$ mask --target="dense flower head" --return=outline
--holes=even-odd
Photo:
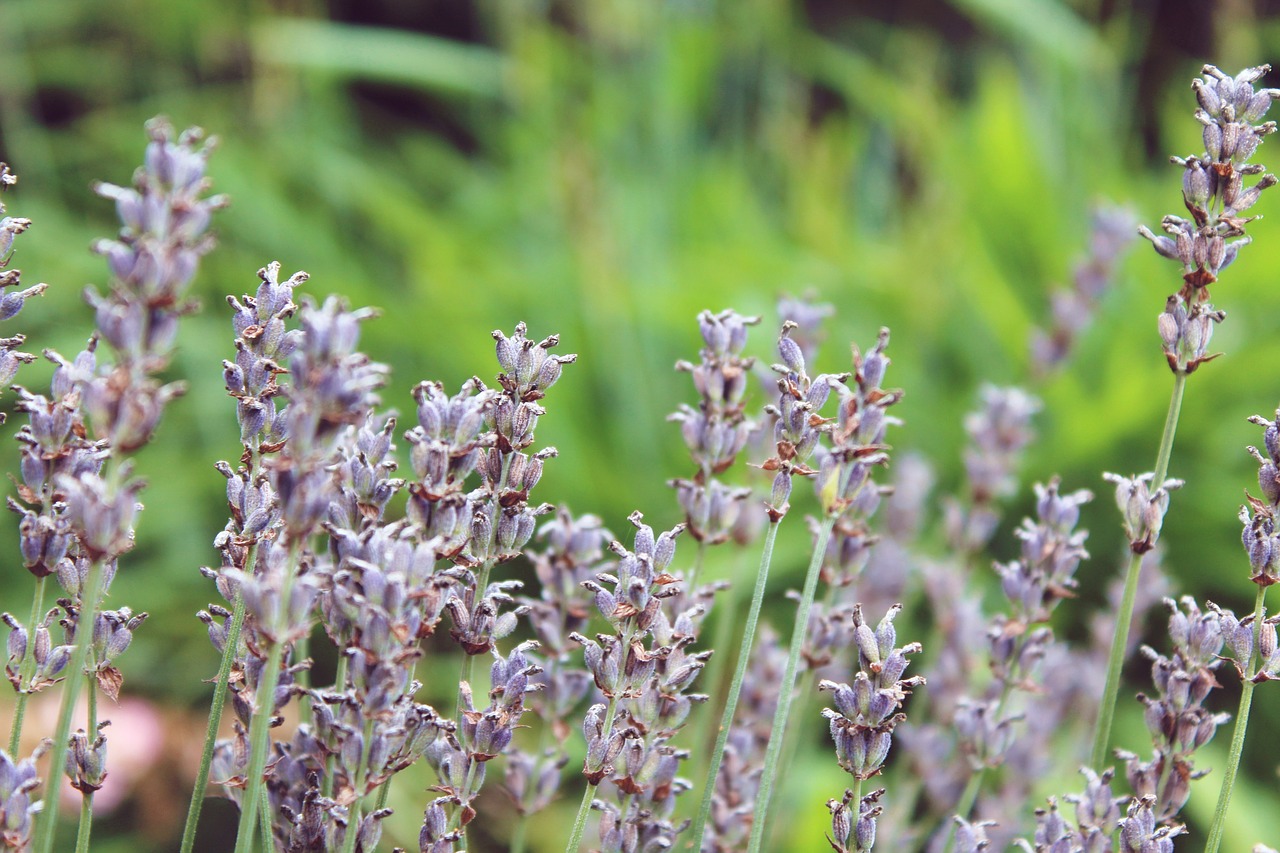
[[[1153,809],[1159,820],[1167,821],[1179,812],[1190,794],[1190,782],[1204,774],[1193,769],[1192,754],[1211,740],[1219,727],[1230,719],[1230,715],[1212,712],[1204,705],[1208,696],[1219,685],[1215,672],[1224,660],[1220,653],[1238,624],[1233,615],[1218,608],[1200,609],[1189,596],[1179,602],[1165,601],[1170,613],[1168,632],[1173,648],[1172,656],[1162,655],[1147,647],[1143,651],[1152,661],[1152,679],[1158,693],[1152,697],[1139,694],[1139,700],[1145,707],[1144,718],[1153,741],[1154,756],[1145,763],[1132,753],[1117,752],[1126,765],[1126,773],[1135,795],[1144,799],[1143,809]],[[1136,813],[1131,808],[1130,827]]]
[[[1192,83],[1199,105],[1194,117],[1203,127],[1204,154],[1171,160],[1183,168],[1183,200],[1192,220],[1167,215],[1160,225],[1167,236],[1158,236],[1142,226],[1139,230],[1161,255],[1180,262],[1184,270],[1184,286],[1178,295],[1185,305],[1208,300],[1207,288],[1235,258],[1240,248],[1249,242],[1244,226],[1252,220],[1241,215],[1256,203],[1262,191],[1276,184],[1276,177],[1265,173],[1253,186],[1245,188],[1243,178],[1264,173],[1264,166],[1247,163],[1265,137],[1277,130],[1274,122],[1255,124],[1265,115],[1280,89],[1254,89],[1253,84],[1271,69],[1265,65],[1245,69],[1233,78],[1212,65],[1204,65],[1203,76]]]
[[[1128,477],[1107,472],[1103,477],[1116,485],[1115,499],[1121,513],[1125,532],[1131,549],[1135,553],[1142,554],[1150,551],[1158,538],[1169,503],[1169,493],[1181,487],[1184,481],[1170,478],[1153,489],[1154,474],[1150,473]]]

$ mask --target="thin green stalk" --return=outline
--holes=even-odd
[[[76,641],[68,671],[69,675],[63,684],[62,703],[51,756],[49,792],[38,820],[35,853],[51,853],[56,835],[59,807],[59,792],[62,773],[61,761],[68,751],[72,719],[83,680],[80,676],[87,666],[102,583],[102,564],[95,559],[90,566],[84,588],[87,593],[81,600],[81,609],[77,618]]]
[[[269,742],[269,726],[275,693],[283,660],[284,643],[274,643],[270,650],[267,664],[263,671],[256,701],[257,708],[252,721],[250,733],[250,760],[246,778],[246,789],[242,799],[243,806],[238,828],[235,853],[252,853],[257,826],[261,792]]]
[[[953,814],[967,821],[972,811],[984,781],[988,769],[985,765],[971,775]],[[954,837],[957,825],[954,820],[948,820],[949,826],[946,843],[943,849],[949,853],[953,848]]]
[[[193,847],[207,789],[209,773],[229,687],[231,672],[239,648],[245,617],[245,605],[242,597],[237,590],[222,657],[215,682],[204,746],[189,808],[179,853],[191,853]],[[261,469],[262,453],[260,449],[255,451],[251,445],[244,445],[248,455],[250,483],[255,480]],[[252,574],[256,565],[259,541],[256,537],[247,550],[244,563],[245,570]]]
[[[255,700],[256,707],[250,730],[250,764],[247,772],[245,793],[243,799],[244,809],[241,814],[234,853],[252,853],[259,806],[270,738],[269,731],[275,696],[287,642],[282,640],[272,643],[268,659]],[[298,559],[298,544],[294,543],[290,549],[280,596],[281,603],[290,600]]]
[[[836,519],[829,515],[819,529],[797,613],[786,666],[780,688],[779,699],[774,718],[755,806],[748,853],[760,853],[771,795],[776,777],[783,742],[793,700],[800,655],[808,627],[809,615],[814,598],[822,564]]]
[[[258,811],[259,831],[263,838],[262,846],[267,853],[275,853],[276,849],[268,788],[264,784],[258,799]]]
[[[529,821],[529,816],[523,814],[519,817],[509,842],[509,853],[525,853],[527,845],[527,837]]]
[[[1217,853],[1220,847],[1226,823],[1226,818],[1243,750],[1255,683],[1254,678],[1261,631],[1266,610],[1264,602],[1267,586],[1259,584],[1254,609],[1252,654],[1245,668],[1241,696],[1228,758],[1210,832],[1204,853]]]
[[[43,614],[43,605],[47,576],[38,578],[30,618],[27,624],[27,647],[20,665],[20,673],[15,712],[11,728],[9,744],[9,755],[17,762],[26,707],[30,696],[30,682],[34,674],[36,664],[34,656],[35,637],[39,620]]]
[[[853,792],[851,801],[853,809],[851,823],[856,833],[856,831],[861,814],[861,803],[863,783],[864,779],[855,775],[853,784],[849,791]]]
[[[326,760],[326,770],[322,785],[322,795],[328,799],[333,793],[334,777],[336,766],[336,755],[330,755]],[[341,692],[345,687],[348,665],[348,659],[345,654],[341,654],[338,661],[335,677],[335,690]]]
[[[798,692],[799,707],[797,711],[802,719],[808,718],[816,693],[814,688],[817,677],[817,669],[808,664],[800,679],[800,686]],[[792,730],[783,733],[784,740],[779,773],[786,778],[800,751],[796,748],[796,739],[801,736],[799,731]],[[835,600],[836,586],[828,584],[823,601],[823,613],[830,613]],[[774,841],[776,827],[766,827],[766,838]]]
[[[180,853],[191,853],[206,793],[211,764],[221,720],[229,688],[230,677],[245,618],[245,607],[242,596],[237,592],[222,658],[216,679],[204,746],[184,829]],[[257,547],[256,543],[250,548],[246,565],[252,566]]]
[[[93,791],[82,792],[82,798],[76,848],[76,853],[88,853],[92,827],[93,807]],[[86,733],[86,737],[93,738],[97,733],[97,716],[96,687],[94,675],[86,675],[88,685],[87,696],[88,714]]]
[[[472,681],[475,655],[464,652],[459,673],[459,689],[456,699],[455,720],[461,715],[463,708],[462,684],[470,686]],[[479,602],[483,597],[489,582],[493,561],[486,559],[482,563],[477,576],[475,598],[473,604]]]
[[[566,853],[578,853],[596,787],[588,782],[574,822],[570,838],[566,846]],[[613,722],[617,711],[618,697],[613,695],[610,699],[606,712],[606,722],[603,737],[603,742],[608,742],[612,734]]]
[[[366,785],[368,774],[368,764],[373,738],[374,719],[370,718],[365,723],[363,727],[363,745],[360,765],[357,769],[356,790],[357,794],[355,799],[349,807],[346,833],[343,848],[344,853],[355,853],[361,818],[361,807],[364,797],[359,793]]]
[[[743,637],[738,649],[738,657],[713,749],[708,764],[699,810],[689,837],[694,851],[700,850],[710,812],[716,781],[748,666],[768,578],[778,528],[781,518],[770,523],[764,541],[755,585],[743,632]],[[699,745],[706,743],[704,739],[697,741]]]
[[[1106,764],[1122,669],[1128,643],[1143,555],[1135,553],[1131,557],[1126,576],[1124,591],[1109,658],[1106,682],[1101,700],[1091,755],[1091,768],[1100,772]],[[1151,489],[1161,488],[1166,478],[1187,378],[1186,373],[1175,373],[1174,386],[1158,452]]]

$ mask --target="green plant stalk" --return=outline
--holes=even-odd
[[[207,788],[211,764],[229,687],[231,672],[240,643],[245,617],[245,607],[243,598],[237,590],[233,606],[231,622],[215,682],[204,746],[184,829],[179,853],[192,853]],[[255,480],[261,470],[262,451],[245,444],[249,457],[250,481]],[[245,569],[250,575],[254,572],[260,540],[256,538],[248,547],[245,558]]]
[[[262,834],[264,850],[268,853],[275,853],[276,847],[272,826],[270,810],[269,790],[263,785],[259,799],[258,815],[259,819],[259,830]]]
[[[364,797],[358,793],[349,809],[346,833],[343,848],[344,853],[355,853],[356,845],[361,819],[361,807]],[[372,745],[374,721],[372,718],[366,721],[363,728],[363,745],[356,789],[357,793],[366,786],[368,774],[368,763]]]
[[[1252,679],[1256,674],[1255,670],[1262,624],[1265,614],[1264,600],[1267,586],[1259,584],[1256,597],[1254,612],[1252,653],[1246,667],[1242,684],[1242,690],[1228,760],[1215,810],[1213,821],[1204,853],[1217,853],[1221,845],[1226,823],[1226,818],[1243,750],[1255,684]]]
[[[776,776],[786,729],[793,700],[800,655],[807,630],[810,610],[814,599],[821,568],[836,519],[834,515],[828,515],[819,529],[798,609],[786,666],[780,688],[779,701],[776,709],[756,801],[748,853],[760,853],[771,795]]]
[[[565,849],[567,853],[578,853],[585,828],[586,823],[596,786],[588,782],[583,798],[576,815],[570,838]],[[610,697],[606,713],[606,725],[603,740],[607,742],[612,734],[613,724],[618,704],[618,696]]]
[[[712,642],[706,648],[720,650],[729,648],[735,622],[729,614],[736,612],[740,597],[738,585],[732,583],[723,593],[724,600],[714,605],[713,613],[718,610]],[[709,661],[703,676],[708,696],[708,708],[713,707],[723,696],[727,697],[729,684],[725,682],[728,675],[724,669],[727,664],[727,655],[716,653]],[[700,756],[704,749],[714,744],[711,728],[713,718],[709,712],[699,715],[691,742]],[[705,775],[705,768],[699,767],[698,776]]]
[[[213,754],[229,687],[230,676],[245,618],[245,607],[242,596],[237,592],[227,638],[215,684],[204,746],[187,817],[179,853],[191,853],[205,797]],[[257,547],[256,541],[249,549],[246,565],[252,567]]]
[[[769,525],[763,545],[757,577],[739,648],[737,661],[709,762],[700,805],[692,831],[689,836],[693,850],[700,850],[711,807],[715,784],[749,663],[759,616],[762,606],[777,533],[781,518]],[[698,742],[699,746],[705,743],[705,732]],[[727,625],[729,621],[726,617],[722,622]]]
[[[263,787],[263,778],[269,742],[269,725],[275,692],[283,659],[284,643],[273,643],[256,699],[257,708],[252,721],[250,735],[250,762],[246,777],[246,790],[242,800],[243,806],[238,829],[235,853],[252,853],[259,809],[260,793]]]
[[[798,712],[802,718],[806,718],[810,710],[815,695],[814,684],[817,678],[817,670],[808,664],[801,675],[798,696],[799,705]],[[779,772],[784,776],[788,775],[792,766],[797,758],[799,750],[796,743],[799,732],[789,731],[784,733],[782,756]],[[824,612],[829,613],[835,598],[836,587],[828,584],[823,602]],[[776,826],[766,827],[766,837],[773,841],[775,838]]]
[[[850,789],[853,795],[851,800],[854,811],[851,822],[856,835],[856,832],[861,812],[861,803],[863,783],[864,780],[859,776],[855,775],[853,784]],[[855,840],[855,849],[861,852],[861,848],[856,846],[857,842]]]
[[[68,751],[72,719],[83,680],[80,676],[84,671],[88,661],[97,609],[102,587],[102,565],[99,559],[91,563],[86,580],[85,589],[88,594],[81,599],[81,609],[77,619],[76,642],[69,669],[70,675],[64,682],[61,708],[51,755],[49,793],[45,798],[45,806],[39,817],[35,848],[36,853],[52,853],[57,827],[60,783],[62,772],[61,762]]]
[[[322,786],[322,795],[328,799],[333,793],[334,775],[336,767],[337,755],[329,755],[326,760],[326,770]],[[345,685],[348,666],[348,659],[346,655],[340,655],[335,676],[335,689],[340,692],[345,689]]]
[[[462,686],[465,682],[470,687],[473,676],[474,662],[474,655],[464,651],[464,655],[459,672],[459,689],[456,699],[454,717],[458,718],[462,712],[463,704]],[[494,561],[486,558],[482,563],[477,575],[476,592],[477,603],[484,595],[489,582],[490,576]]]
[[[20,665],[16,705],[9,740],[9,755],[17,762],[26,708],[30,695],[30,682],[33,677],[36,663],[34,657],[35,636],[39,619],[42,615],[47,576],[38,578],[30,617],[27,628],[27,647]]]
[[[1126,576],[1124,591],[1108,662],[1107,678],[1101,699],[1092,750],[1090,766],[1100,773],[1105,766],[1120,684],[1120,679],[1127,648],[1143,554],[1134,553],[1131,557]],[[1158,452],[1152,487],[1161,488],[1166,478],[1187,378],[1186,373],[1175,373],[1175,382]]]
[[[88,853],[91,834],[93,811],[93,791],[82,792],[82,798],[76,846],[76,853]],[[97,730],[97,709],[95,676],[86,674],[88,683],[87,694],[87,722],[86,737],[95,737]]]
[[[250,732],[250,762],[246,778],[246,786],[234,853],[253,853],[253,844],[270,736],[269,729],[274,701],[287,641],[279,641],[272,644],[255,701],[256,705]],[[298,543],[292,543],[280,597],[282,608],[289,602],[298,561]],[[270,843],[269,836],[264,842]]]

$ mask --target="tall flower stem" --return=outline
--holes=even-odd
[[[836,519],[834,515],[829,514],[819,529],[796,616],[787,662],[782,681],[754,811],[751,835],[748,849],[749,853],[760,853],[770,801],[782,750],[783,736],[789,720],[801,653],[808,626],[810,612],[815,595],[821,568]]]
[[[205,797],[213,754],[215,749],[223,712],[229,688],[231,673],[239,647],[245,619],[245,604],[242,595],[237,591],[233,605],[232,615],[214,688],[205,740],[200,763],[192,794],[180,849],[180,853],[191,853]],[[250,460],[250,482],[254,481],[260,472],[262,454],[247,446]],[[257,561],[258,542],[257,538],[248,547],[245,558],[245,571],[252,574]]]
[[[82,800],[76,847],[76,853],[89,853],[89,844],[91,835],[92,823],[93,792],[89,790],[82,793]],[[85,675],[88,681],[87,700],[87,718],[86,736],[92,738],[97,734],[97,709],[95,680],[93,675]]]
[[[584,833],[587,819],[597,786],[588,783],[578,810],[568,843],[565,849],[566,853],[578,853]],[[612,734],[614,719],[617,712],[618,695],[610,697],[606,712],[606,721],[602,741],[607,742]]]
[[[205,796],[211,764],[229,686],[230,676],[245,618],[245,605],[242,596],[237,592],[222,658],[217,676],[210,710],[205,742],[184,829],[180,853],[191,853]],[[246,566],[252,569],[257,548],[256,543],[249,549]]]
[[[1132,620],[1143,555],[1135,552],[1131,557],[1127,571],[1123,595],[1108,663],[1106,682],[1101,699],[1091,755],[1090,766],[1100,772],[1106,763],[1121,676]],[[1187,374],[1180,371],[1175,373],[1175,382],[1157,456],[1152,488],[1161,488],[1166,479],[1187,378]]]
[[[243,805],[234,853],[253,853],[253,845],[270,737],[269,728],[287,640],[282,637],[272,644],[255,701],[256,705],[250,732],[250,761],[246,778],[246,786],[242,801]],[[291,600],[292,587],[299,560],[299,545],[295,542],[290,549],[280,596],[282,607]],[[263,843],[271,844],[270,836]]]
[[[322,784],[322,795],[327,798],[332,796],[337,757],[335,754],[330,754],[326,760],[326,770]],[[348,658],[345,654],[341,654],[338,661],[334,682],[335,690],[341,690],[345,688],[348,668]]]
[[[1265,614],[1264,600],[1267,586],[1259,583],[1253,615],[1253,635],[1252,652],[1246,666],[1242,683],[1241,696],[1228,758],[1210,832],[1206,844],[1205,853],[1217,853],[1221,845],[1228,810],[1243,751],[1255,684],[1254,679],[1260,636]]]
[[[100,560],[94,560],[90,565],[84,587],[87,593],[82,599],[75,632],[76,641],[63,691],[60,713],[51,755],[50,782],[44,808],[40,815],[35,848],[36,853],[52,853],[58,822],[60,781],[63,769],[61,763],[68,751],[72,719],[84,679],[78,676],[84,671],[88,661],[97,609],[103,583],[103,568]]]
[[[27,647],[20,665],[20,674],[15,711],[10,733],[9,748],[9,756],[18,756],[26,708],[30,695],[30,681],[33,677],[36,664],[34,656],[35,636],[39,620],[42,615],[47,576],[37,579],[30,618],[27,625]]]
[[[700,805],[690,836],[693,851],[700,850],[711,808],[715,785],[748,666],[768,578],[777,532],[781,519],[771,522],[765,536],[754,590],[738,652],[737,661],[709,762]],[[730,621],[726,615],[722,622],[727,625]],[[705,737],[697,741],[700,747],[705,741]]]
[[[370,718],[365,723],[363,730],[363,747],[356,791],[356,799],[349,807],[347,827],[343,847],[344,853],[355,853],[357,840],[359,833],[361,818],[361,807],[364,797],[360,792],[366,787],[368,772],[368,762],[373,739],[374,720]]]

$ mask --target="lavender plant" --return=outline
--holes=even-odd
[[[583,731],[582,800],[565,838],[567,853],[578,851],[597,812],[596,848],[606,851],[765,849],[772,795],[788,776],[789,738],[820,715],[807,705],[816,680],[838,764],[854,781],[829,803],[829,845],[839,853],[873,850],[878,837],[962,851],[996,848],[1029,825],[1014,818],[1055,748],[1050,736],[1098,690],[1080,661],[1099,652],[1058,643],[1049,625],[1057,605],[1073,596],[1086,535],[1075,528],[1088,492],[1061,493],[1057,481],[1036,488],[1036,517],[1018,527],[1019,557],[995,563],[1006,612],[986,616],[974,567],[996,537],[1038,400],[1016,389],[985,389],[982,412],[968,419],[964,496],[945,505],[940,530],[951,558],[918,572],[941,621],[929,708],[935,725],[905,730],[906,700],[926,679],[905,674],[921,643],[898,644],[898,604],[874,625],[864,617],[910,587],[901,574],[918,571],[906,540],[920,536],[930,475],[913,461],[902,466],[896,496],[879,480],[900,391],[886,389],[888,330],[842,374],[808,374],[826,306],[786,301],[768,423],[766,532],[740,644],[701,631],[723,584],[700,584],[706,548],[734,542],[754,494],[720,479],[751,444],[749,327],[758,321],[729,310],[699,314],[700,361],[676,365],[692,377],[699,401],[674,413],[696,468],[672,482],[683,521],[658,534],[635,512],[631,547],[616,542],[601,519],[530,499],[556,449],[535,442],[547,393],[576,356],[554,354],[559,338],[493,332],[499,372],[494,387],[473,376],[451,395],[434,379],[416,385],[406,475],[397,477],[396,415],[380,407],[390,370],[359,351],[362,326],[375,312],[294,294],[308,279],[267,265],[253,294],[229,299],[235,346],[221,373],[241,435],[236,462],[221,462],[230,519],[214,539],[218,565],[202,570],[222,599],[198,614],[219,657],[204,749],[180,849],[192,851],[206,789],[217,788],[240,808],[235,851],[372,853],[383,841],[393,778],[417,763],[432,771],[415,849],[443,853],[480,848],[491,803],[483,784],[498,772],[519,818],[493,832],[520,853],[528,847],[528,820],[576,782],[566,769]],[[54,850],[58,807],[54,790],[37,800],[41,756],[82,795],[77,851],[89,850],[94,795],[107,775],[108,722],[98,718],[97,693],[116,698],[124,678],[118,662],[147,616],[103,600],[133,540],[142,488],[126,457],[147,445],[180,385],[163,381],[198,259],[212,246],[204,231],[221,198],[206,196],[207,146],[158,122],[133,189],[101,185],[125,222],[119,238],[96,244],[113,271],[108,293],[88,292],[98,331],[74,360],[46,352],[55,369],[47,396],[19,387],[21,479],[15,499],[23,563],[38,579],[30,618],[10,616],[6,672],[19,697],[9,751],[0,753],[0,848]],[[1280,677],[1277,626],[1263,599],[1280,563],[1280,420],[1250,419],[1265,429],[1257,497],[1240,512],[1257,605],[1245,616],[1188,599],[1170,605],[1169,650],[1147,649],[1155,689],[1140,698],[1153,743],[1150,756],[1118,751],[1132,796],[1117,796],[1105,762],[1120,665],[1127,651],[1141,565],[1153,561],[1170,495],[1169,455],[1187,377],[1210,359],[1210,334],[1224,316],[1208,303],[1208,288],[1246,242],[1244,214],[1276,179],[1247,162],[1274,124],[1257,124],[1280,90],[1254,90],[1264,65],[1231,78],[1209,65],[1195,85],[1206,153],[1177,161],[1190,220],[1166,217],[1163,236],[1141,232],[1185,270],[1158,323],[1175,390],[1154,473],[1112,476],[1132,558],[1115,622],[1102,710],[1083,789],[1040,808],[1023,850],[1172,850],[1196,768],[1193,756],[1229,718],[1206,706],[1228,659],[1243,680],[1240,710],[1208,849],[1217,853],[1240,759],[1254,684]],[[790,512],[796,476],[815,483],[808,565],[788,644],[759,623],[780,522]],[[1093,253],[1036,349],[1045,370],[1063,360],[1122,247],[1116,216],[1098,220]],[[51,740],[19,760],[27,697],[59,685],[62,710]],[[885,776],[894,739],[931,761],[921,803],[912,784]],[[737,663],[722,707],[698,691],[713,652]],[[44,287],[22,289],[13,271],[2,273],[1,320]],[[26,360],[16,336],[0,341],[0,385]],[[313,642],[337,659],[332,683],[315,684]],[[0,219],[0,262],[28,223]],[[445,685],[452,709],[422,703],[423,682]],[[72,733],[72,709],[87,689],[89,725]],[[45,608],[45,578],[64,587],[56,607]],[[677,560],[677,541],[687,531],[698,553]],[[536,588],[505,567],[527,559]],[[441,646],[456,652],[457,669],[441,666]],[[217,739],[228,700],[231,737]],[[884,525],[892,552],[876,553]],[[999,766],[1001,789],[983,792]]]
[[[1171,160],[1183,169],[1182,197],[1191,220],[1172,215],[1163,217],[1160,236],[1143,226],[1138,229],[1159,254],[1182,265],[1182,287],[1169,298],[1157,324],[1166,358],[1174,377],[1174,386],[1153,472],[1131,479],[1124,511],[1132,552],[1091,754],[1091,765],[1096,769],[1105,765],[1121,672],[1143,555],[1156,542],[1167,501],[1169,463],[1187,379],[1200,365],[1217,357],[1208,350],[1214,327],[1226,317],[1209,303],[1209,287],[1250,241],[1245,226],[1253,219],[1244,215],[1257,201],[1262,191],[1278,183],[1261,165],[1248,162],[1264,138],[1276,130],[1275,122],[1258,123],[1280,92],[1274,89],[1255,90],[1253,84],[1271,68],[1265,65],[1245,69],[1233,78],[1211,65],[1204,65],[1202,76],[1191,83],[1199,104],[1194,117],[1203,127],[1204,154]],[[1244,187],[1245,177],[1262,175],[1252,186]]]

